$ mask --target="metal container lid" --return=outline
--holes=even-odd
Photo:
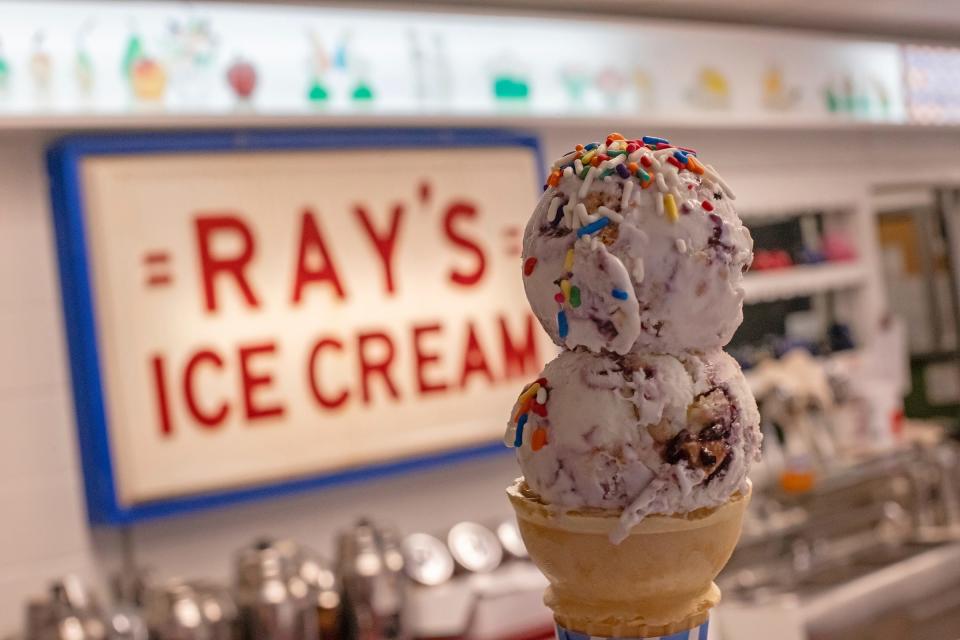
[[[377,538],[377,532],[371,523],[366,520],[360,520],[352,529],[341,533],[338,539],[338,562],[341,576],[346,582],[355,577],[367,578],[379,575],[384,571],[383,563]]]
[[[447,537],[447,545],[458,566],[467,571],[480,573],[494,571],[500,564],[503,557],[503,549],[496,535],[489,529],[477,523],[471,522],[460,522],[449,530]]]
[[[340,605],[340,582],[338,577],[331,565],[315,554],[308,552],[303,552],[299,566],[299,575],[315,593],[318,607],[323,610],[336,610]]]
[[[345,624],[350,636],[365,640],[406,637],[404,626],[405,579],[403,572],[404,559],[400,549],[399,538],[391,528],[379,529],[367,519],[361,519],[351,528],[342,532],[338,538],[338,566],[343,586]]]
[[[27,603],[26,614],[26,640],[44,640],[66,638],[73,640],[105,640],[107,636],[107,628],[103,621],[102,612],[93,594],[77,576],[70,575],[52,583],[45,598],[34,598]]]
[[[237,606],[229,590],[224,586],[206,581],[188,582],[174,579],[159,585],[149,587],[144,594],[144,615],[152,635],[160,640],[217,640],[229,638],[232,631],[232,626],[238,618]]]
[[[203,616],[204,620],[211,624],[231,623],[238,618],[238,608],[230,590],[225,586],[209,581],[193,581],[191,585]]]
[[[107,636],[112,640],[149,640],[149,632],[145,620],[138,609],[123,607],[115,609],[105,617],[108,630]]]
[[[402,546],[401,537],[398,531],[390,525],[381,525],[378,529],[378,540],[385,567],[388,571],[399,575],[403,575],[405,560],[402,551]]]
[[[261,538],[252,544],[237,551],[234,560],[236,584],[238,589],[250,588],[254,589],[259,587],[265,580],[276,579],[283,580],[292,573],[293,563],[290,553],[290,545],[268,538]]]
[[[501,544],[510,556],[520,559],[527,559],[529,555],[521,535],[515,519],[511,517],[498,525],[496,531],[497,536]]]
[[[402,545],[402,552],[404,556],[406,574],[417,583],[427,586],[436,586],[447,582],[453,575],[455,567],[453,558],[446,546],[442,541],[435,537],[425,533],[414,533],[404,539]]]

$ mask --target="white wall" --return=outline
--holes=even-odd
[[[68,380],[59,314],[49,220],[44,194],[45,182],[38,139],[29,136],[5,134],[0,147],[0,320],[0,515],[2,525],[0,563],[0,629],[6,630],[20,614],[17,602],[26,590],[34,589],[43,578],[68,570],[91,574],[94,566],[90,533],[84,525],[84,512],[69,399]]]
[[[0,456],[0,634],[19,626],[22,598],[41,589],[50,578],[72,570],[96,582],[102,569],[119,563],[119,535],[110,531],[91,531],[86,523],[70,395],[42,151],[51,135],[34,133],[0,133]],[[134,526],[132,534],[137,560],[160,569],[163,574],[228,576],[230,552],[260,533],[290,536],[329,552],[335,531],[363,513],[396,523],[403,530],[440,530],[460,519],[492,519],[509,516],[502,490],[516,472],[510,454],[443,469]],[[721,169],[746,206],[802,206],[845,196],[864,200],[867,183],[919,178],[960,180],[960,133],[908,132],[811,133],[658,131],[700,149],[702,156]],[[577,142],[607,133],[602,126],[590,131],[568,129],[543,131],[546,157],[553,158]]]

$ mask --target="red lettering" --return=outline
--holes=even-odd
[[[354,209],[355,213],[377,252],[384,270],[385,286],[387,294],[393,294],[395,290],[393,274],[393,256],[401,220],[404,214],[403,206],[398,204],[393,208],[389,231],[384,235],[379,235],[371,222],[365,209],[358,204]]]
[[[301,300],[304,287],[309,284],[321,282],[328,282],[339,299],[345,299],[345,293],[333,261],[330,256],[317,223],[311,210],[306,209],[302,216],[299,251],[296,266],[296,274],[292,298],[294,305],[298,304]],[[308,259],[310,254],[317,255],[320,260],[320,266],[311,269],[307,265]]]
[[[183,390],[188,410],[195,421],[207,428],[215,428],[220,426],[227,417],[229,409],[227,402],[223,402],[211,413],[203,412],[196,399],[195,392],[194,377],[198,366],[204,362],[218,369],[223,369],[223,360],[217,353],[211,350],[202,350],[195,353],[190,359],[185,368],[183,376]]]
[[[487,361],[477,337],[473,323],[469,321],[466,345],[464,352],[463,365],[460,380],[461,389],[466,386],[469,377],[477,373],[481,373],[487,378],[488,382],[494,382],[494,376],[487,363]]]
[[[537,349],[537,332],[536,323],[532,314],[526,313],[526,335],[523,344],[519,345],[513,341],[510,335],[506,320],[503,316],[499,317],[500,332],[505,366],[505,377],[525,377],[538,372],[540,364]]]
[[[421,205],[426,206],[429,202],[431,198],[432,193],[432,189],[430,183],[425,179],[420,182],[418,186],[418,195]]]
[[[425,373],[427,366],[439,362],[441,356],[435,351],[427,352],[421,342],[422,337],[439,332],[442,327],[438,324],[413,326],[413,345],[415,356],[415,372],[419,393],[425,394],[441,392],[447,389],[447,382],[437,381],[427,381]]]
[[[247,419],[251,421],[282,416],[286,409],[280,404],[259,404],[255,402],[254,393],[260,388],[269,387],[273,381],[273,376],[268,373],[257,374],[251,371],[251,361],[254,357],[276,353],[276,345],[271,342],[239,347],[239,354],[245,411]]]
[[[374,374],[380,375],[386,385],[390,396],[394,399],[399,398],[399,394],[391,378],[389,369],[392,363],[395,351],[393,344],[389,336],[381,332],[371,332],[358,334],[358,347],[361,381],[362,397],[364,404],[369,404],[371,400],[370,381]],[[379,342],[384,353],[378,357],[370,353],[368,347],[374,345]]]
[[[173,428],[170,414],[166,383],[165,362],[163,357],[158,355],[151,359],[155,388],[159,413],[161,434],[165,437],[171,436],[173,432]]]
[[[324,395],[320,387],[319,381],[318,366],[319,357],[322,351],[327,348],[333,349],[339,352],[343,350],[343,344],[338,340],[330,338],[318,340],[311,352],[308,363],[308,372],[309,384],[314,397],[321,406],[328,409],[335,409],[343,405],[348,399],[348,392],[345,388],[332,397]]]
[[[260,305],[244,273],[246,267],[253,258],[255,242],[250,228],[235,215],[221,215],[219,216],[198,216],[195,221],[200,265],[204,291],[205,306],[208,311],[217,311],[217,302],[214,285],[217,275],[231,275],[248,305],[255,308]],[[232,256],[215,256],[212,246],[215,237],[222,234],[233,235],[241,240],[242,246],[240,252]]]
[[[464,272],[452,269],[449,275],[449,279],[456,284],[463,286],[471,286],[477,284],[481,279],[485,271],[485,255],[482,247],[473,240],[463,235],[455,227],[456,218],[474,219],[479,213],[474,205],[460,201],[455,201],[449,205],[444,216],[444,231],[450,242],[474,255],[475,259],[475,265],[472,271]]]

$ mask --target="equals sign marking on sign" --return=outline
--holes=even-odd
[[[507,255],[513,257],[521,255],[522,251],[522,243],[523,227],[516,225],[508,225],[502,231],[505,244],[505,250]]]
[[[166,286],[172,283],[172,275],[170,271],[170,253],[166,251],[150,251],[144,254],[143,261],[146,273],[146,286],[151,288],[161,286]]]

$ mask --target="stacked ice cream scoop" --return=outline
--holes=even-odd
[[[523,390],[510,416],[505,442],[516,448],[524,477],[509,491],[533,556],[552,582],[547,598],[562,625],[596,636],[662,632],[699,624],[719,595],[711,581],[732,551],[749,488],[746,471],[758,454],[761,438],[756,404],[736,362],[722,350],[742,320],[742,277],[752,258],[752,239],[733,208],[734,193],[714,169],[700,160],[695,151],[649,135],[632,141],[613,133],[602,142],[581,145],[554,163],[544,194],[525,229],[522,272],[528,299],[542,326],[563,351]],[[632,565],[627,582],[649,581],[651,572],[664,571],[637,558],[667,550],[652,548],[651,532],[667,527],[673,544],[696,529],[692,560],[707,578],[678,589],[697,593],[676,594],[652,608],[650,596],[570,589],[569,581],[591,582],[581,571],[604,562],[598,558],[580,558],[577,576],[552,576],[563,558],[537,558],[546,530],[552,536],[580,532],[557,543],[573,549],[588,529],[594,538],[589,555],[621,556],[613,566]],[[704,562],[701,546],[717,543],[722,520],[727,550],[718,549],[714,561]],[[683,557],[670,559],[683,574]],[[660,582],[650,593],[668,594]]]

